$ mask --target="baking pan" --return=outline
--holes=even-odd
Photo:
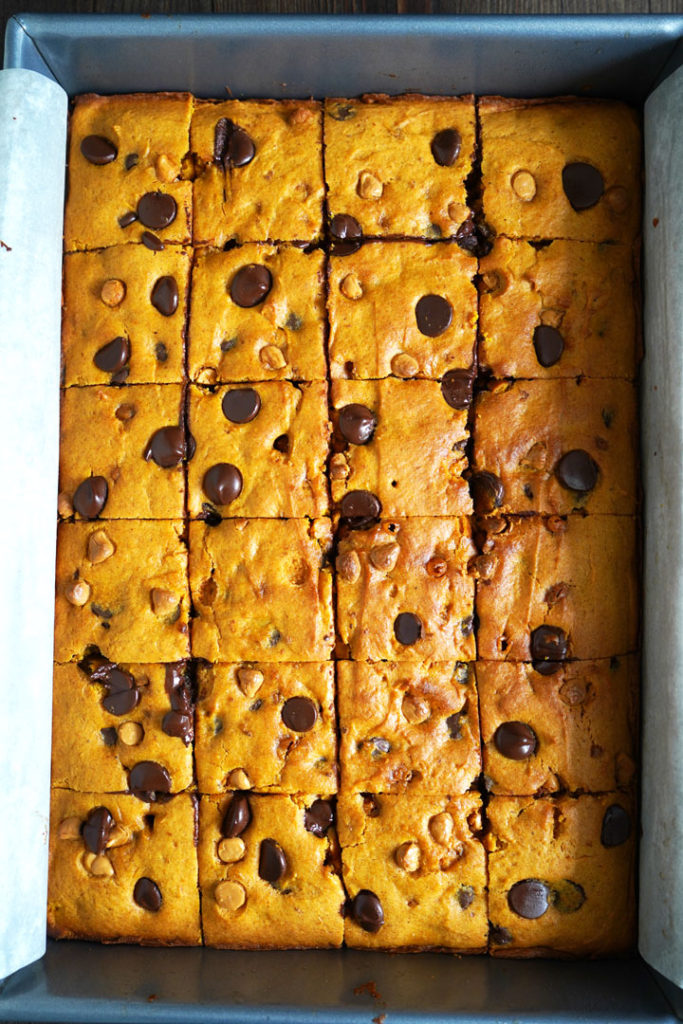
[[[497,93],[518,96],[573,94],[616,97],[641,105],[655,86],[683,62],[683,16],[361,18],[228,16],[147,17],[18,15],[8,22],[4,66],[34,70],[59,82],[69,93],[189,90],[200,96],[275,97],[354,95],[362,92]],[[45,957],[0,984],[0,1021],[166,1021],[301,1024],[396,1020],[406,1024],[469,1024],[476,1021],[593,1022],[674,1022],[683,1011],[680,991],[648,968],[642,958],[586,962],[522,961],[363,952],[228,952],[205,949],[152,949],[49,942]]]

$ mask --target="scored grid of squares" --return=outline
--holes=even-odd
[[[161,730],[192,756],[203,801],[198,815],[220,838],[200,838],[200,862],[214,918],[203,940],[216,945],[267,945],[274,926],[290,928],[285,944],[339,945],[342,934],[340,869],[351,904],[344,928],[347,944],[509,950],[547,945],[589,952],[629,942],[620,920],[594,941],[585,930],[586,894],[610,862],[629,865],[628,792],[633,778],[635,659],[615,657],[634,650],[637,614],[632,600],[622,633],[603,664],[579,644],[582,605],[596,579],[571,576],[579,510],[628,514],[635,512],[630,397],[636,354],[632,249],[612,242],[613,222],[637,207],[632,169],[609,169],[600,237],[594,245],[578,239],[571,205],[547,202],[548,185],[501,142],[506,196],[532,212],[537,191],[550,237],[539,237],[530,220],[518,237],[488,239],[487,117],[525,117],[528,109],[447,100],[327,100],[322,150],[320,110],[314,103],[198,103],[192,120],[192,159],[172,140],[156,151],[139,101],[99,100],[77,105],[72,125],[71,189],[66,230],[64,351],[65,375],[61,515],[106,522],[62,524],[57,660],[76,660],[97,634],[99,651],[72,677],[104,765],[145,765],[128,787],[141,797],[186,789],[179,765],[127,755],[160,726],[159,667],[111,663],[199,657],[198,684],[168,685]],[[582,838],[578,810],[607,790],[622,791],[601,810],[602,843],[591,850],[585,883],[518,885],[495,827],[497,800],[533,795],[570,859]],[[601,423],[567,439],[562,428],[580,376],[623,379],[624,400],[598,401]],[[135,834],[104,819],[79,863],[91,877],[118,877],[111,854]],[[522,656],[509,648],[496,603],[485,609],[497,573],[503,595],[527,587]],[[156,891],[146,884],[126,907],[119,934],[162,940]],[[529,512],[534,553],[545,530],[556,541],[546,564],[524,561],[515,540],[515,514]],[[508,910],[526,923],[524,935],[487,909],[488,862],[495,863]],[[565,469],[570,483],[596,466],[597,482],[559,491],[552,469],[574,442],[586,458]],[[337,782],[335,711],[341,718],[340,854],[329,817]],[[322,857],[325,895],[336,920],[308,922]],[[610,532],[615,516],[588,516],[589,525],[604,519],[607,548],[630,562],[632,546]],[[118,227],[88,242],[92,202]],[[617,276],[622,297],[615,325],[604,285]],[[129,538],[147,529],[150,575]],[[337,644],[333,662],[332,550],[336,554]],[[158,587],[158,546],[151,535],[170,529]],[[199,686],[194,745],[188,734],[193,686]],[[475,579],[480,656],[501,660],[475,667]],[[528,858],[542,827],[536,821],[519,848]],[[78,158],[78,146],[96,134],[95,160]],[[112,130],[112,103],[121,154],[101,145]],[[188,183],[194,194],[194,250],[189,244]],[[510,709],[539,703],[520,728]],[[606,477],[613,504],[592,507]],[[610,689],[619,693],[618,727],[611,728]],[[473,162],[483,121],[483,179]],[[84,933],[64,918],[51,923],[62,934]],[[281,895],[305,922],[293,931]],[[505,398],[523,410],[512,431]],[[66,838],[81,836],[81,821],[71,815]],[[285,853],[297,829],[296,871]],[[532,439],[508,456],[504,441]],[[604,172],[598,138],[589,157]],[[189,118],[192,102],[168,97]],[[418,791],[434,806],[414,812]],[[169,220],[167,195],[184,215]],[[135,564],[112,566],[119,549]],[[551,481],[537,496],[528,479]],[[590,380],[580,393],[594,412]],[[323,156],[328,223],[323,227]],[[245,845],[245,828],[264,837]],[[487,628],[493,653],[481,652]],[[577,749],[580,766],[562,760]],[[76,757],[66,778],[79,777]]]

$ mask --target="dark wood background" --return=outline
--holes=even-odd
[[[3,35],[6,18],[13,12],[130,13],[189,13],[352,14],[374,13],[381,14],[494,14],[683,13],[683,0],[195,0],[191,2],[179,0],[73,0],[67,3],[53,3],[36,0],[0,0],[0,23]]]

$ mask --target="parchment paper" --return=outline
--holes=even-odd
[[[59,398],[61,257],[67,105],[66,93],[50,80],[29,70],[0,70],[0,427],[1,460],[0,514],[0,842],[0,979],[40,957],[44,953],[50,765],[52,652]]]
[[[643,725],[643,770],[639,948],[645,960],[678,986],[683,986],[683,67],[653,93],[645,105],[646,196],[644,222],[645,273],[645,356],[642,381],[642,442],[645,495],[645,599]]]

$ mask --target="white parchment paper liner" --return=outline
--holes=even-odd
[[[0,398],[2,493],[0,500],[0,628],[2,636],[0,694],[0,979],[44,954],[50,766],[53,611],[59,416],[61,257],[67,106],[67,94],[54,82],[29,70],[0,70]]]
[[[645,496],[645,538],[643,691],[643,765],[639,948],[646,961],[678,986],[683,984],[683,67],[652,93],[645,105],[646,198],[644,220],[645,276],[645,355],[642,380],[642,443]]]

